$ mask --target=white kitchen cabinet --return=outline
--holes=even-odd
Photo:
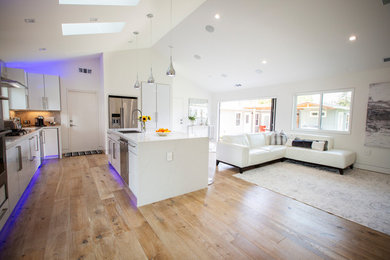
[[[42,130],[43,132],[44,155],[45,158],[55,157],[60,158],[59,145],[59,133],[58,128],[46,128]]]
[[[44,75],[45,93],[45,101],[44,103],[46,107],[45,108],[46,110],[55,111],[59,111],[61,110],[60,91],[60,83],[59,78],[58,76],[50,75]]]
[[[29,103],[27,107],[31,110],[44,110],[45,87],[44,82],[44,78],[43,74],[27,73],[28,98]]]
[[[137,194],[138,192],[137,188],[138,186],[137,165],[138,167],[136,145],[129,143],[129,147],[128,149],[129,159],[128,157],[129,163],[129,186],[132,191]]]
[[[42,110],[59,111],[61,110],[60,93],[60,85],[58,76],[50,75],[37,74],[33,73],[27,73],[28,97],[28,109],[33,110]]]
[[[156,113],[157,129],[162,128],[170,128],[170,86],[168,85],[157,84],[156,99],[156,108],[157,106]]]
[[[7,165],[7,175],[8,193],[10,212],[12,212],[12,211],[16,205],[21,195],[21,192],[19,188],[19,156],[18,149],[17,147],[13,147],[7,150],[6,149]]]
[[[141,99],[142,107],[142,111],[143,115],[150,115],[152,120],[147,122],[146,125],[147,129],[170,128],[170,103],[171,98],[170,87],[169,85],[157,84],[142,83],[142,95]]]
[[[120,175],[120,143],[117,141],[113,141],[112,144],[112,164],[113,166]]]
[[[6,150],[7,164],[7,174],[8,194],[9,212],[11,213],[17,204],[23,193],[29,184],[32,178],[36,172],[40,164],[40,159],[39,132],[35,132],[27,139],[20,141],[17,145],[10,148]]]
[[[9,109],[14,110],[24,110],[28,108],[28,101],[27,96],[28,98],[28,93],[27,89],[23,88],[9,88],[8,90],[9,104]],[[22,69],[8,68],[7,68],[5,73],[7,78],[18,81],[19,82],[25,85],[27,85],[26,73]]]

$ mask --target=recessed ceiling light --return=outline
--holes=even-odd
[[[242,87],[242,84],[238,84],[240,83],[233,85],[236,87]]]
[[[196,54],[195,53],[194,58],[200,60],[201,58],[201,56]]]
[[[215,28],[214,27],[210,25],[206,25],[205,28],[206,31],[211,33],[214,32]]]
[[[357,36],[356,35],[352,35],[349,37],[349,41],[353,42],[357,40]]]
[[[59,0],[59,4],[72,5],[103,5],[122,6],[134,6],[138,4],[139,2],[139,0]]]
[[[227,76],[227,74],[223,74],[225,73],[221,74],[221,78],[222,77],[226,78]]]
[[[46,51],[46,48],[39,48],[39,51]]]
[[[220,19],[220,14],[218,13],[216,13],[214,17],[216,18],[214,19]]]
[[[263,71],[259,69],[255,70],[256,73],[261,74]]]
[[[262,60],[262,64],[267,64],[268,63],[267,60]]]
[[[97,34],[116,33],[121,32],[125,24],[125,22],[114,22],[110,23],[74,23],[62,24],[62,32],[64,36],[73,35],[78,35]]]
[[[33,18],[27,18],[23,20],[25,21],[23,22],[28,23],[35,23],[35,19]]]

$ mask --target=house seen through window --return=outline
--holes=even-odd
[[[349,131],[350,127],[350,120],[352,96],[352,90],[347,91],[322,92],[311,94],[300,94],[295,96],[295,129],[304,129],[340,131]],[[322,117],[319,117],[320,113]]]
[[[269,98],[267,99],[245,100],[220,102],[219,136],[247,133],[253,133],[273,130],[275,117],[276,99]]]

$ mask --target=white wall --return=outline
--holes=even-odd
[[[105,116],[103,108],[103,93],[102,74],[100,61],[101,57],[99,55],[89,56],[66,60],[43,63],[39,63],[30,65],[26,68],[26,72],[39,73],[53,75],[60,75],[61,93],[61,122],[62,144],[63,153],[69,151],[69,135],[67,99],[67,90],[97,91],[98,97],[99,110],[97,112],[99,115],[99,119],[101,119]],[[99,120],[99,149],[104,149],[105,145],[104,120]],[[92,69],[92,73],[90,74],[81,73],[77,70],[80,68],[85,68]]]
[[[357,160],[356,167],[382,172],[390,173],[390,149],[364,146],[365,136],[365,129],[369,84],[373,83],[390,81],[390,68],[379,69],[352,73],[341,75],[335,77],[322,79],[263,87],[239,90],[230,92],[218,93],[213,96],[213,100],[212,119],[217,119],[218,107],[218,102],[228,100],[251,99],[256,98],[273,97],[277,97],[276,130],[292,131],[293,97],[295,93],[308,91],[340,89],[354,89],[354,95],[352,117],[351,134],[338,134],[321,132],[321,134],[334,136],[336,148],[347,149],[357,152]]]
[[[188,106],[188,98],[198,98],[211,99],[211,94],[207,91],[201,88],[192,82],[180,75],[180,71],[176,70],[176,77],[172,78],[165,75],[169,64],[169,59],[160,55],[155,49],[141,49],[137,51],[135,50],[108,52],[104,52],[103,57],[104,83],[104,110],[107,115],[108,111],[108,95],[134,96],[139,98],[138,103],[139,109],[141,105],[141,90],[133,87],[136,80],[137,67],[138,67],[139,81],[146,82],[150,74],[150,57],[153,56],[153,73],[156,83],[166,84],[171,85],[171,101],[175,98],[180,98],[184,99],[185,103],[184,109],[187,116]],[[105,115],[105,127],[108,128],[108,119]],[[171,103],[171,119],[174,112]],[[138,65],[136,63],[138,55]]]

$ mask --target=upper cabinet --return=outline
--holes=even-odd
[[[61,110],[60,97],[60,85],[58,76],[38,74],[32,73],[27,73],[28,99],[28,109],[33,110],[42,110],[59,111]]]
[[[170,115],[171,117],[170,108],[171,99],[170,86],[168,85],[152,83],[154,84],[142,83],[141,96],[142,94],[142,111],[143,115],[147,115],[151,116],[151,121],[146,124],[147,129],[170,128]]]
[[[44,76],[45,75],[41,74],[28,73],[27,75],[28,97],[28,108],[32,110],[44,110],[44,103],[45,91],[44,80]]]
[[[44,75],[45,91],[45,98],[46,110],[52,110],[50,111],[56,110],[60,111],[61,110],[60,91],[60,85],[59,78],[58,76],[48,75]]]
[[[9,109],[14,110],[23,110],[28,109],[28,103],[27,105],[28,100],[27,97],[28,93],[27,89],[23,88],[9,88],[8,90],[9,104]],[[25,85],[27,85],[26,74],[23,69],[7,68],[6,71],[6,76],[10,79],[16,80]]]

